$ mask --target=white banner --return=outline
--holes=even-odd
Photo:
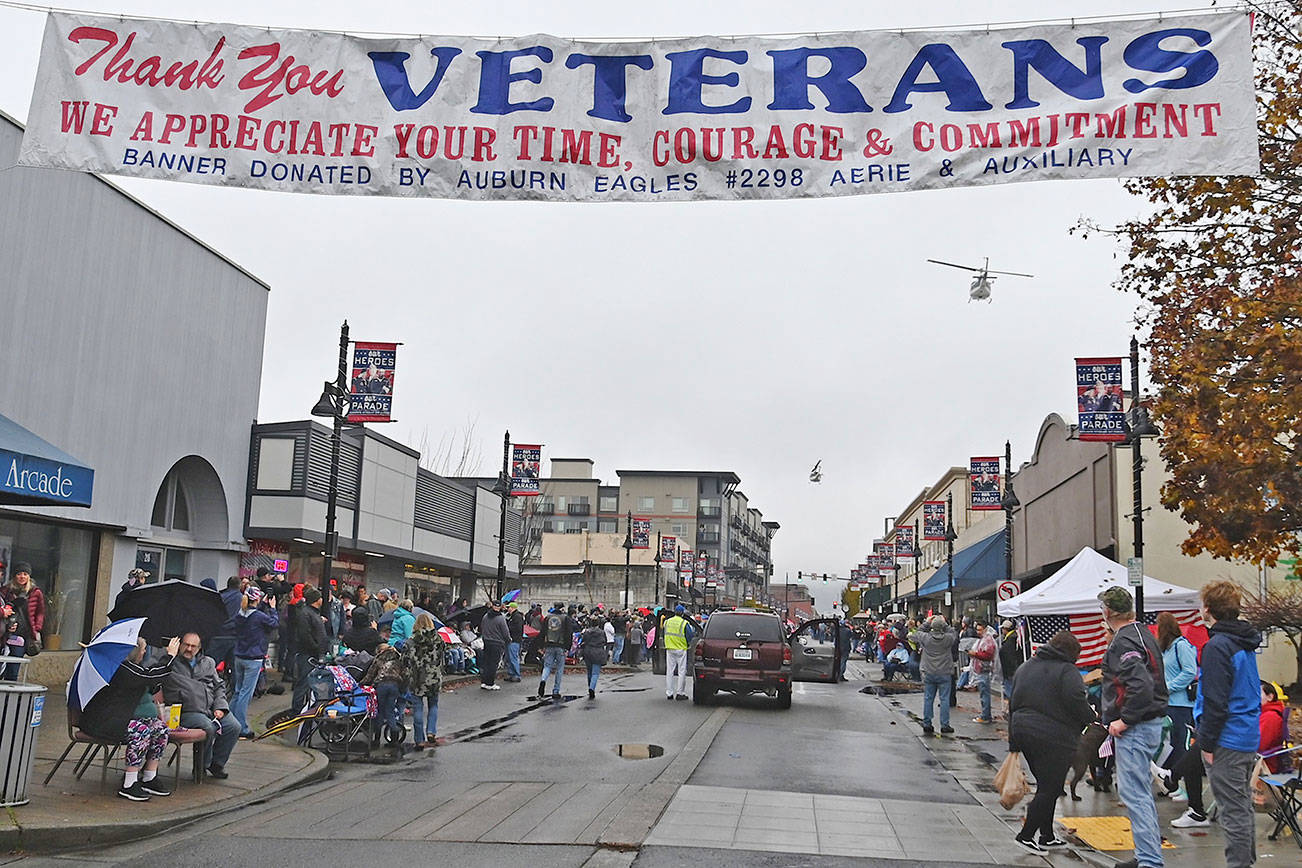
[[[1039,180],[1201,174],[1256,174],[1258,165],[1249,16],[1236,13],[960,31],[834,33],[783,38],[705,37],[643,42],[581,42],[546,36],[494,39],[431,37],[357,38],[341,34],[53,13],[48,18],[20,164],[302,193],[441,197],[467,200],[642,201],[816,197]]]

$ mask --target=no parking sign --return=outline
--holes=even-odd
[[[997,595],[997,599],[1001,601],[1010,599],[1020,594],[1020,582],[1013,580],[1005,580],[998,583],[996,591]]]

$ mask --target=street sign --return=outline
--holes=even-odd
[[[1021,593],[1020,582],[1013,580],[1005,580],[998,583],[997,588],[997,599],[1001,601],[1010,599]]]
[[[1128,579],[1129,585],[1133,587],[1141,587],[1143,583],[1143,558],[1130,557],[1127,561]]]

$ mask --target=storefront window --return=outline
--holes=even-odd
[[[3,579],[6,584],[12,575],[12,564],[25,561],[32,566],[32,579],[45,595],[46,615],[42,631],[42,640],[47,650],[76,650],[80,641],[87,637],[85,626],[88,600],[93,600],[91,565],[96,559],[97,535],[93,531],[37,522],[0,518],[0,558],[4,565]]]

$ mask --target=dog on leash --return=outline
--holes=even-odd
[[[1091,777],[1091,785],[1095,791],[1111,792],[1112,774],[1108,760],[1099,757],[1099,750],[1108,735],[1107,728],[1096,722],[1088,725],[1081,737],[1080,743],[1072,762],[1073,776],[1070,784],[1071,800],[1082,801],[1076,791],[1077,785],[1089,771]]]

